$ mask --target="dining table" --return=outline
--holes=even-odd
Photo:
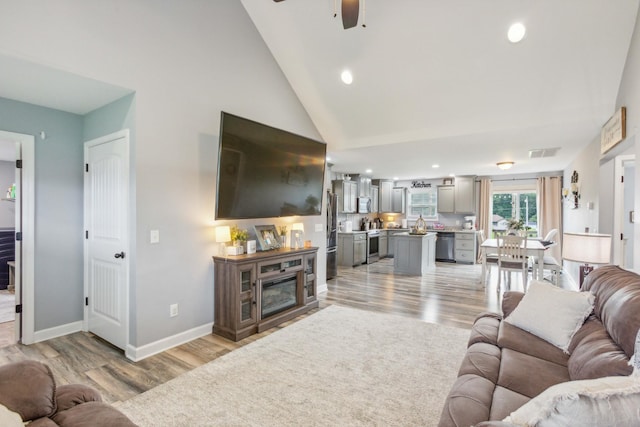
[[[481,282],[482,284],[486,283],[487,262],[486,261],[488,254],[497,254],[498,244],[497,239],[487,239],[479,246],[481,247],[482,259]],[[542,241],[535,239],[526,239],[526,248],[525,255],[530,256],[539,257],[539,259],[543,259],[545,250],[550,247],[554,246],[556,243],[546,245],[542,243]],[[544,262],[538,262],[538,272],[537,276],[534,274],[535,277],[544,277]],[[523,247],[525,243],[523,240]]]

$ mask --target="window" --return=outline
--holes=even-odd
[[[424,220],[437,220],[437,192],[436,188],[427,188],[419,192],[415,191],[410,193],[409,197],[408,216],[407,214],[408,219],[417,219],[421,214]]]
[[[493,211],[492,228],[494,231],[506,231],[509,227],[509,220],[522,221],[525,229],[529,230],[528,236],[533,237],[537,236],[537,195],[535,189],[512,190],[498,190],[493,192]]]

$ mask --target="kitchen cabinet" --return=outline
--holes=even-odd
[[[475,213],[476,209],[475,202],[475,177],[455,177],[455,213]]]
[[[371,185],[371,190],[371,213],[378,213],[379,211],[379,191],[378,186]]]
[[[455,213],[455,185],[441,185],[437,187],[437,209],[438,213]]]
[[[235,256],[213,257],[215,275],[214,298],[214,320],[213,333],[235,341],[265,330],[298,316],[318,306],[317,294],[316,269],[317,248],[305,248],[303,249],[282,249]]]
[[[408,233],[400,233],[395,236],[395,244],[394,251],[396,255],[394,258],[394,273],[413,275],[423,275],[429,270],[435,268],[435,251],[436,233],[428,233],[424,235],[411,235]]]
[[[401,187],[394,187],[392,190],[392,211],[390,212],[397,213],[405,213],[406,195],[406,189]]]
[[[361,175],[357,177],[358,191],[358,197],[371,197],[371,192],[372,180],[370,177],[362,176]]]
[[[383,213],[389,213],[393,212],[393,208],[392,203],[394,183],[390,180],[374,180],[373,184],[378,186],[379,196],[378,194],[379,203],[378,212]]]
[[[351,267],[360,265],[366,262],[366,254],[367,232],[354,232],[350,233],[338,233],[338,265]]]
[[[438,185],[438,205],[437,209],[439,213],[475,213],[476,208],[475,203],[475,177],[456,177],[454,185]]]
[[[338,197],[338,212],[343,213],[356,213],[357,211],[358,183],[354,181],[348,180],[333,180],[333,191]]]
[[[388,232],[383,230],[380,233],[378,250],[379,254],[379,258],[383,258],[387,256],[388,252]]]
[[[468,263],[472,264],[476,262],[477,254],[477,240],[475,232],[455,232],[455,259],[456,263]]]

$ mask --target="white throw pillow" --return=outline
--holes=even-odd
[[[640,376],[619,376],[587,380],[570,381],[552,386],[525,404],[504,420],[518,426],[534,427],[569,426],[592,427],[608,426],[625,427],[637,427],[640,423]]]
[[[0,426],[5,427],[23,427],[24,425],[20,415],[17,413],[10,410],[6,407],[0,403]]]
[[[551,343],[567,352],[570,341],[574,334],[582,325],[593,309],[594,297],[591,293],[565,290],[548,283],[539,281],[532,281],[527,292],[514,310],[505,320],[509,323],[533,334]]]

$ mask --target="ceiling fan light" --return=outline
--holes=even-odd
[[[509,41],[513,43],[517,43],[521,41],[524,37],[526,33],[526,29],[523,24],[518,22],[511,25],[508,31],[508,37]]]
[[[352,84],[353,80],[353,76],[350,70],[344,70],[341,74],[341,79],[343,83],[348,85]]]
[[[496,165],[502,170],[507,170],[511,168],[514,164],[515,163],[511,161],[507,161],[505,162],[498,162]]]

